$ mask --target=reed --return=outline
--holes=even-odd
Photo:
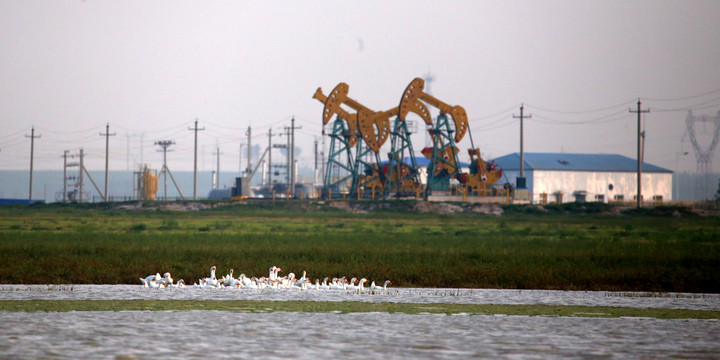
[[[0,207],[0,284],[137,284],[139,278],[158,272],[171,272],[173,277],[190,283],[208,275],[210,266],[217,266],[219,276],[235,269],[235,274],[266,276],[269,266],[276,265],[299,276],[305,269],[311,279],[340,276],[365,277],[379,282],[389,278],[397,286],[471,288],[500,288],[679,292],[720,292],[720,220],[716,217],[683,216],[656,216],[642,213],[618,215],[550,213],[530,214],[516,211],[500,216],[470,214],[438,215],[398,211],[399,205],[393,203],[388,209],[364,214],[354,214],[327,208],[305,210],[264,203],[223,207],[205,211],[176,212],[151,210],[131,211],[97,208],[51,206]]]

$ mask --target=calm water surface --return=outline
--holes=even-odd
[[[169,288],[163,289],[145,288],[139,285],[0,285],[0,299],[113,300],[124,299],[173,299],[186,300],[199,299],[222,300],[259,300],[352,301],[420,303],[496,304],[584,305],[591,306],[605,306],[710,310],[720,310],[720,294],[655,293],[604,292],[594,291],[513,290],[487,289],[392,288],[388,288],[386,292],[365,292],[361,294],[350,291],[316,290],[273,290],[205,289],[189,287],[178,289]]]
[[[345,359],[434,359],[501,358],[520,359],[573,358],[673,358],[720,359],[720,322],[712,320],[663,320],[639,318],[602,319],[596,318],[458,315],[415,315],[376,313],[242,313],[211,311],[160,312],[146,311],[40,313],[0,312],[0,358],[19,359],[32,358],[63,359],[94,358],[125,359],[192,358]],[[241,299],[402,302],[424,303],[518,304],[592,305],[701,309],[720,310],[719,295],[542,291],[443,289],[393,289],[381,294],[363,294],[329,291],[263,291],[188,289],[149,289],[136,286],[58,285],[53,286],[0,285],[0,299]]]

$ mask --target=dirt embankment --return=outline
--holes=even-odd
[[[222,207],[242,206],[257,207],[258,209],[281,208],[288,210],[308,211],[339,210],[351,213],[371,213],[379,211],[384,211],[418,213],[429,213],[445,215],[464,213],[471,213],[492,215],[515,214],[589,214],[612,215],[639,215],[680,217],[691,216],[720,216],[720,212],[715,209],[706,209],[676,206],[650,206],[639,209],[631,207],[612,204],[596,203],[573,203],[541,205],[504,205],[496,203],[475,203],[424,201],[355,201],[335,200],[291,201],[246,200],[242,201],[176,201],[164,202],[160,201],[144,202],[139,201],[122,203],[111,206],[112,209],[127,210],[198,211]]]
[[[160,202],[147,202],[137,201],[135,202],[126,202],[113,207],[113,209],[126,210],[155,210],[178,211],[194,211],[205,210],[223,206],[227,206],[239,203],[237,202],[216,202],[182,201]]]
[[[421,213],[448,214],[465,213],[477,213],[497,215],[501,215],[503,211],[502,207],[498,204],[470,204],[435,202],[425,202],[427,201],[400,203],[376,202],[357,202],[334,201],[330,202],[325,202],[324,206],[327,206],[353,213],[367,213],[382,210],[394,210]]]
[[[456,203],[413,201],[390,202],[380,201],[373,202],[369,201],[354,202],[350,201],[299,201],[263,203],[248,201],[209,202],[195,201],[149,202],[138,202],[122,203],[112,207],[113,209],[124,210],[152,211],[156,210],[171,211],[197,211],[229,206],[257,205],[262,207],[270,204],[288,209],[299,209],[305,211],[317,211],[329,208],[345,211],[349,213],[371,213],[377,211],[392,211],[443,214],[472,213],[498,215],[503,215],[503,209],[500,204],[488,203]]]

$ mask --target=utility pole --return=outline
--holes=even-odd
[[[320,155],[321,159],[321,169],[320,173],[322,177],[322,184],[324,185],[326,180],[325,177],[325,165],[326,167],[325,160],[325,140],[326,136],[325,135],[324,127],[323,125],[322,138],[322,146]]]
[[[313,186],[317,185],[318,179],[318,142],[316,138],[314,141],[314,171]]]
[[[300,129],[303,127],[294,127],[295,120],[293,116],[291,120],[291,125],[289,129],[288,136],[288,182],[290,193],[294,196],[295,188],[295,168],[294,149],[295,151],[294,133],[295,129]]]
[[[166,155],[168,151],[167,149],[176,142],[167,140],[168,141],[156,141],[154,144],[162,148],[163,156],[163,165],[162,170],[164,181],[164,188],[163,199],[167,201],[167,175],[166,171],[167,167],[167,160]]]
[[[520,111],[520,116],[513,115],[513,118],[520,118],[520,177],[524,180],[518,180],[523,182],[522,187],[525,188],[526,186],[524,179],[525,179],[524,174],[524,118],[532,118],[532,114],[525,116],[524,113],[524,104],[521,104]],[[518,182],[515,184],[519,187],[520,183]]]
[[[103,198],[106,197],[102,193],[90,174],[84,166],[84,151],[81,147],[79,156],[80,158],[80,165],[79,163],[80,171],[80,175],[79,177],[81,194],[80,192],[80,202],[82,202],[82,192],[84,188],[84,178],[83,173],[87,176],[90,181],[99,195]]]
[[[193,200],[197,200],[197,143],[198,131],[204,131],[206,128],[198,128],[198,121],[196,117],[193,128],[188,128],[189,130],[194,131],[194,171]]]
[[[31,129],[31,135],[25,135],[26,138],[30,138],[31,140],[31,148],[30,167],[29,190],[29,195],[28,199],[32,201],[33,179],[33,172],[34,150],[34,139],[37,138],[41,138],[41,134],[36,136],[34,130],[34,125]]]
[[[268,186],[272,187],[272,134],[272,128],[269,128],[268,133],[268,175],[267,182]]]
[[[81,203],[83,202],[84,182],[83,170],[84,166],[84,151],[81,147],[79,153],[79,175],[78,179],[79,183],[79,202]]]
[[[295,172],[296,168],[294,156],[295,143],[294,140],[295,139],[294,134],[295,127],[294,122],[295,122],[294,115],[291,120],[291,148],[290,148],[292,172],[291,173],[291,192],[294,196],[295,188]]]
[[[641,102],[638,98],[637,106],[637,110],[628,109],[632,113],[637,113],[637,193],[636,197],[637,203],[637,208],[642,207],[642,190],[641,186],[642,164],[642,158],[641,139],[642,135],[641,130],[641,113],[648,113],[651,111],[649,109],[643,110],[641,108]]]
[[[105,202],[109,202],[108,183],[108,177],[109,169],[108,171],[109,157],[109,136],[115,136],[115,133],[109,134],[109,124],[106,124],[106,131],[104,134],[100,132],[100,136],[106,136],[105,170],[105,179],[104,194],[104,198]]]
[[[291,158],[290,154],[291,148],[291,132],[289,127],[284,127],[284,128],[286,132],[285,134],[287,138],[286,151],[286,168],[287,184],[288,192],[291,192],[290,188],[291,178]]]
[[[248,128],[245,134],[247,137],[247,163],[246,174],[249,176],[252,171],[251,158],[251,150],[252,146],[251,141],[251,128],[249,125]]]
[[[219,147],[219,145],[216,145],[216,152],[212,154],[216,155],[216,169],[215,174],[216,172],[215,181],[215,185],[217,185],[213,188],[219,188],[220,178],[220,157],[221,153]]]
[[[63,172],[63,200],[61,201],[66,202],[67,200],[67,159],[69,152],[70,151],[65,150],[64,153],[63,157],[64,161]]]

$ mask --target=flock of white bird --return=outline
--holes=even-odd
[[[234,270],[230,269],[230,273],[220,278],[216,278],[216,266],[211,266],[209,277],[199,279],[192,287],[196,288],[219,289],[225,288],[248,289],[257,289],[261,290],[268,289],[323,290],[347,290],[360,292],[369,291],[385,291],[392,281],[386,280],[382,286],[376,285],[373,280],[369,286],[364,285],[369,281],[365,278],[358,279],[353,277],[349,280],[345,277],[331,279],[326,276],[322,282],[317,278],[313,284],[308,278],[305,270],[301,278],[297,278],[293,272],[281,277],[277,273],[284,271],[280,268],[275,266],[269,267],[269,275],[258,278],[254,277],[248,277],[242,273],[238,278],[234,278]],[[186,288],[183,278],[174,283],[170,273],[166,272],[162,277],[159,273],[139,279],[143,286],[150,288]]]

